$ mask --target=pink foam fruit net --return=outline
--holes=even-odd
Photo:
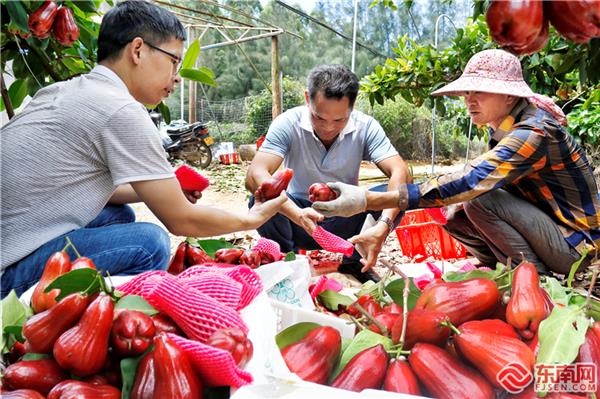
[[[188,191],[197,191],[201,192],[209,186],[209,182],[208,179],[193,169],[185,165],[181,165],[175,172],[176,177],[178,180],[183,190]]]

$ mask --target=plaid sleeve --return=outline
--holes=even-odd
[[[414,187],[408,187],[408,209],[424,207],[441,206],[466,201],[474,198],[487,192],[514,182],[543,168],[547,161],[547,143],[544,137],[544,131],[538,128],[521,126],[503,138],[495,147],[471,162],[464,171],[440,175]]]

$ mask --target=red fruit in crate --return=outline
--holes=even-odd
[[[600,36],[600,3],[596,0],[570,0],[568,1],[556,0],[545,2],[545,11],[551,23],[562,36],[577,43],[586,43],[592,38]]]
[[[214,259],[207,255],[205,251],[200,248],[192,246],[193,245],[188,245],[186,252],[186,263],[191,266],[205,263],[214,262]]]
[[[386,373],[389,357],[383,346],[380,344],[364,350],[360,352],[351,359],[336,378],[332,381],[331,386],[336,388],[359,392],[365,389],[379,389],[383,383]]]
[[[245,250],[238,248],[223,248],[216,251],[215,256],[215,261],[219,263],[234,264],[238,264],[239,261]]]
[[[486,20],[488,24],[491,36],[497,43],[511,51],[521,54],[519,51],[528,47],[537,39],[543,28],[544,19],[543,4],[542,0],[510,0],[506,1],[492,0],[486,15]]]
[[[104,365],[108,352],[108,346],[114,311],[114,304],[110,296],[101,294],[89,305],[76,325],[62,334],[55,343],[53,351],[54,357],[60,366],[70,371],[73,375],[82,377],[94,374],[101,370]]]
[[[28,352],[27,348],[26,348],[25,344],[18,341],[15,341],[15,342],[10,349],[10,350],[6,355],[7,365],[10,364],[15,363],[24,355]]]
[[[56,40],[64,46],[71,46],[79,37],[80,32],[72,13],[71,9],[70,9],[64,5],[58,9],[53,26],[53,33]]]
[[[595,321],[591,328],[594,333],[595,333],[599,340],[600,340],[600,321]]]
[[[389,304],[384,306],[382,311],[386,313],[395,314],[403,314],[403,310],[402,306],[396,303],[391,303]]]
[[[268,179],[261,183],[257,190],[255,191],[254,196],[258,202],[262,202],[278,197],[282,191],[286,189],[293,176],[293,170],[288,168],[284,169],[276,172]]]
[[[121,399],[121,393],[119,389],[110,385],[95,385],[85,382],[73,380],[65,380],[54,387],[48,395],[48,399],[110,399]]]
[[[321,201],[329,201],[333,200],[337,198],[337,193],[328,187],[326,183],[315,183],[310,186],[308,191],[309,195],[310,202]]]
[[[166,333],[170,333],[185,337],[185,335],[178,325],[175,323],[176,322],[164,313],[159,313],[152,316],[150,316],[156,329],[157,334],[161,332]]]
[[[548,316],[548,311],[544,295],[541,291],[539,284],[539,276],[535,265],[524,261],[515,269],[512,285],[512,293],[506,311],[506,318],[508,323],[513,326],[524,339],[532,339],[537,331],[540,323]]]
[[[43,395],[36,391],[32,389],[18,389],[20,390],[8,391],[2,391],[1,394],[2,399],[46,399]]]
[[[247,337],[245,333],[240,329],[236,327],[227,328],[215,331],[207,341],[208,345],[228,351],[232,356],[235,362],[239,367],[243,367],[252,357],[253,353],[253,346],[251,341]]]
[[[136,372],[134,384],[130,395],[130,399],[153,399],[153,397],[155,386],[155,379],[154,360],[153,351],[145,355],[138,365]]]
[[[139,356],[149,348],[156,331],[155,325],[150,317],[140,311],[126,309],[119,314],[113,323],[111,331],[111,340],[113,350],[118,354],[124,357],[130,357]]]
[[[165,334],[160,334],[154,338],[154,361],[155,383],[154,398],[169,398],[192,399],[201,398],[202,394],[202,385],[186,353]]]
[[[583,363],[591,363],[595,365],[595,380],[597,384],[597,388],[595,392],[596,397],[600,399],[600,383],[598,383],[600,380],[600,339],[591,328],[586,333],[584,342],[579,349],[579,353],[578,362]]]
[[[532,351],[533,352],[536,359],[539,352],[539,346],[540,348],[538,333],[536,332],[535,336],[530,341],[526,341],[526,342],[528,346]]]
[[[241,256],[238,263],[246,265],[254,269],[260,266],[262,258],[261,259],[261,254],[253,250],[246,250]]]
[[[507,398],[512,399],[540,399],[540,398],[534,389],[534,385],[533,384],[520,393],[507,396]],[[571,394],[564,392],[550,392],[543,398],[548,399],[586,399],[589,397],[586,395],[579,395]]]
[[[535,363],[535,358],[530,348],[518,338],[509,337],[480,329],[466,328],[454,336],[454,341],[462,355],[482,373],[490,383],[498,388],[506,389],[507,384],[515,384],[511,387],[514,391],[523,388],[533,381],[533,367]],[[500,379],[502,375],[501,371],[505,373],[508,367],[517,368],[524,376],[529,372],[530,379],[523,378],[513,382],[507,378]]]
[[[383,310],[377,301],[369,294],[365,294],[358,298],[358,300],[354,302],[359,305],[368,313],[372,316],[379,314]],[[354,304],[353,304],[348,307],[346,312],[351,315],[359,318],[362,314]]]
[[[448,316],[442,312],[424,309],[414,309],[409,311],[407,316],[408,320],[406,330],[405,339],[403,345],[403,349],[407,350],[412,348],[418,342],[429,343],[440,346],[444,344],[449,337],[451,331],[449,327],[442,324],[449,321]],[[394,343],[398,344],[400,340],[403,325],[403,321],[400,317],[393,326],[391,336]]]
[[[500,293],[494,281],[482,278],[477,278],[458,282],[449,282],[433,284],[426,287],[416,302],[415,309],[423,309],[440,311],[447,314],[452,324],[459,325],[467,321],[485,317],[494,310],[500,298]]]
[[[58,11],[58,5],[53,1],[45,1],[40,7],[29,16],[28,22],[28,26],[33,36],[39,39],[44,39],[48,37]]]
[[[90,258],[84,257],[80,257],[74,261],[72,265],[71,270],[76,270],[81,269],[90,268],[95,270],[96,268],[95,264],[93,262]]]
[[[441,399],[473,398],[484,399],[493,399],[495,396],[492,386],[478,373],[474,370],[466,366],[439,347],[425,343],[417,343],[413,348],[409,357],[409,364],[419,380],[427,389],[433,397]]]
[[[72,266],[68,254],[63,251],[53,253],[45,264],[44,270],[39,282],[32,293],[31,302],[34,313],[38,313],[46,310],[56,304],[56,298],[61,291],[57,289],[54,289],[47,293],[43,291],[58,277],[70,271]]]
[[[404,393],[414,395],[421,395],[421,393],[418,381],[410,366],[406,360],[392,359],[389,364],[384,380],[382,390],[399,393]]]
[[[40,353],[51,353],[54,344],[59,337],[67,330],[76,324],[87,307],[90,302],[90,297],[82,295],[81,293],[74,293],[65,297],[57,304],[45,311],[37,314],[28,319],[23,326],[22,331],[23,336],[27,341],[27,347],[29,352]]]
[[[326,326],[322,326],[312,330],[302,339],[292,344],[285,347],[281,352],[285,362],[291,372],[295,373],[303,380],[320,384],[326,384],[340,354],[341,348],[341,334],[334,328]]]
[[[496,335],[500,335],[516,339],[520,339],[519,335],[513,327],[507,323],[501,320],[495,319],[487,319],[483,320],[475,320],[463,323],[458,327],[462,331],[481,331],[490,333]]]
[[[209,186],[209,182],[208,179],[193,169],[185,165],[181,165],[175,172],[176,177],[178,180],[183,191],[197,191],[201,192]]]
[[[386,328],[386,333],[384,334],[378,326],[374,323],[370,324],[369,327],[370,330],[376,333],[388,336],[392,335],[391,334],[393,325],[395,324],[398,319],[402,319],[402,314],[395,314],[389,313],[381,312],[374,316],[374,319],[380,324]]]
[[[35,360],[23,360],[13,364],[4,370],[4,374],[2,380],[3,387],[14,390],[21,389],[33,389],[45,395],[56,385],[60,382],[68,378],[68,374],[57,363],[53,358],[44,358]]]
[[[167,272],[168,272],[174,275],[177,275],[182,272],[186,268],[186,264],[185,264],[187,249],[189,245],[185,240],[179,244],[173,257],[168,267]]]

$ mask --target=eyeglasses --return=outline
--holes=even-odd
[[[153,49],[161,52],[165,54],[171,58],[175,67],[175,74],[178,74],[181,68],[182,64],[182,58],[172,53],[152,44],[146,41],[144,41],[144,43]]]

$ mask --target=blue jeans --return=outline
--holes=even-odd
[[[80,255],[92,259],[98,270],[108,272],[112,275],[133,275],[150,270],[163,270],[167,268],[170,256],[170,239],[166,231],[156,224],[140,222],[135,223],[135,215],[133,209],[127,205],[116,206],[108,204],[93,221],[83,228],[71,231],[46,243],[24,258],[5,269],[1,278],[1,297],[4,298],[13,288],[19,296],[30,287],[38,282],[43,272],[46,261],[54,252],[61,251],[66,245],[65,235],[70,238]],[[73,251],[68,250],[70,257],[73,262],[76,257]]]
[[[263,237],[271,239],[279,243],[282,252],[298,252],[298,250],[313,250],[321,248],[311,236],[301,227],[292,222],[285,216],[281,214],[277,214],[256,230]],[[367,214],[371,214],[376,220],[381,216],[381,211],[369,211],[346,218],[342,217],[334,217],[326,218],[319,225],[329,232],[346,239],[359,234],[366,218]],[[288,197],[300,208],[306,208],[311,206],[311,201],[292,194],[288,193]],[[387,191],[387,183],[369,188],[370,191],[384,192]],[[344,263],[356,262],[360,259],[360,255],[355,251],[351,258],[344,258]],[[403,215],[402,211],[394,221],[394,226],[398,225]],[[253,195],[250,199],[249,207],[252,207],[254,203]]]

